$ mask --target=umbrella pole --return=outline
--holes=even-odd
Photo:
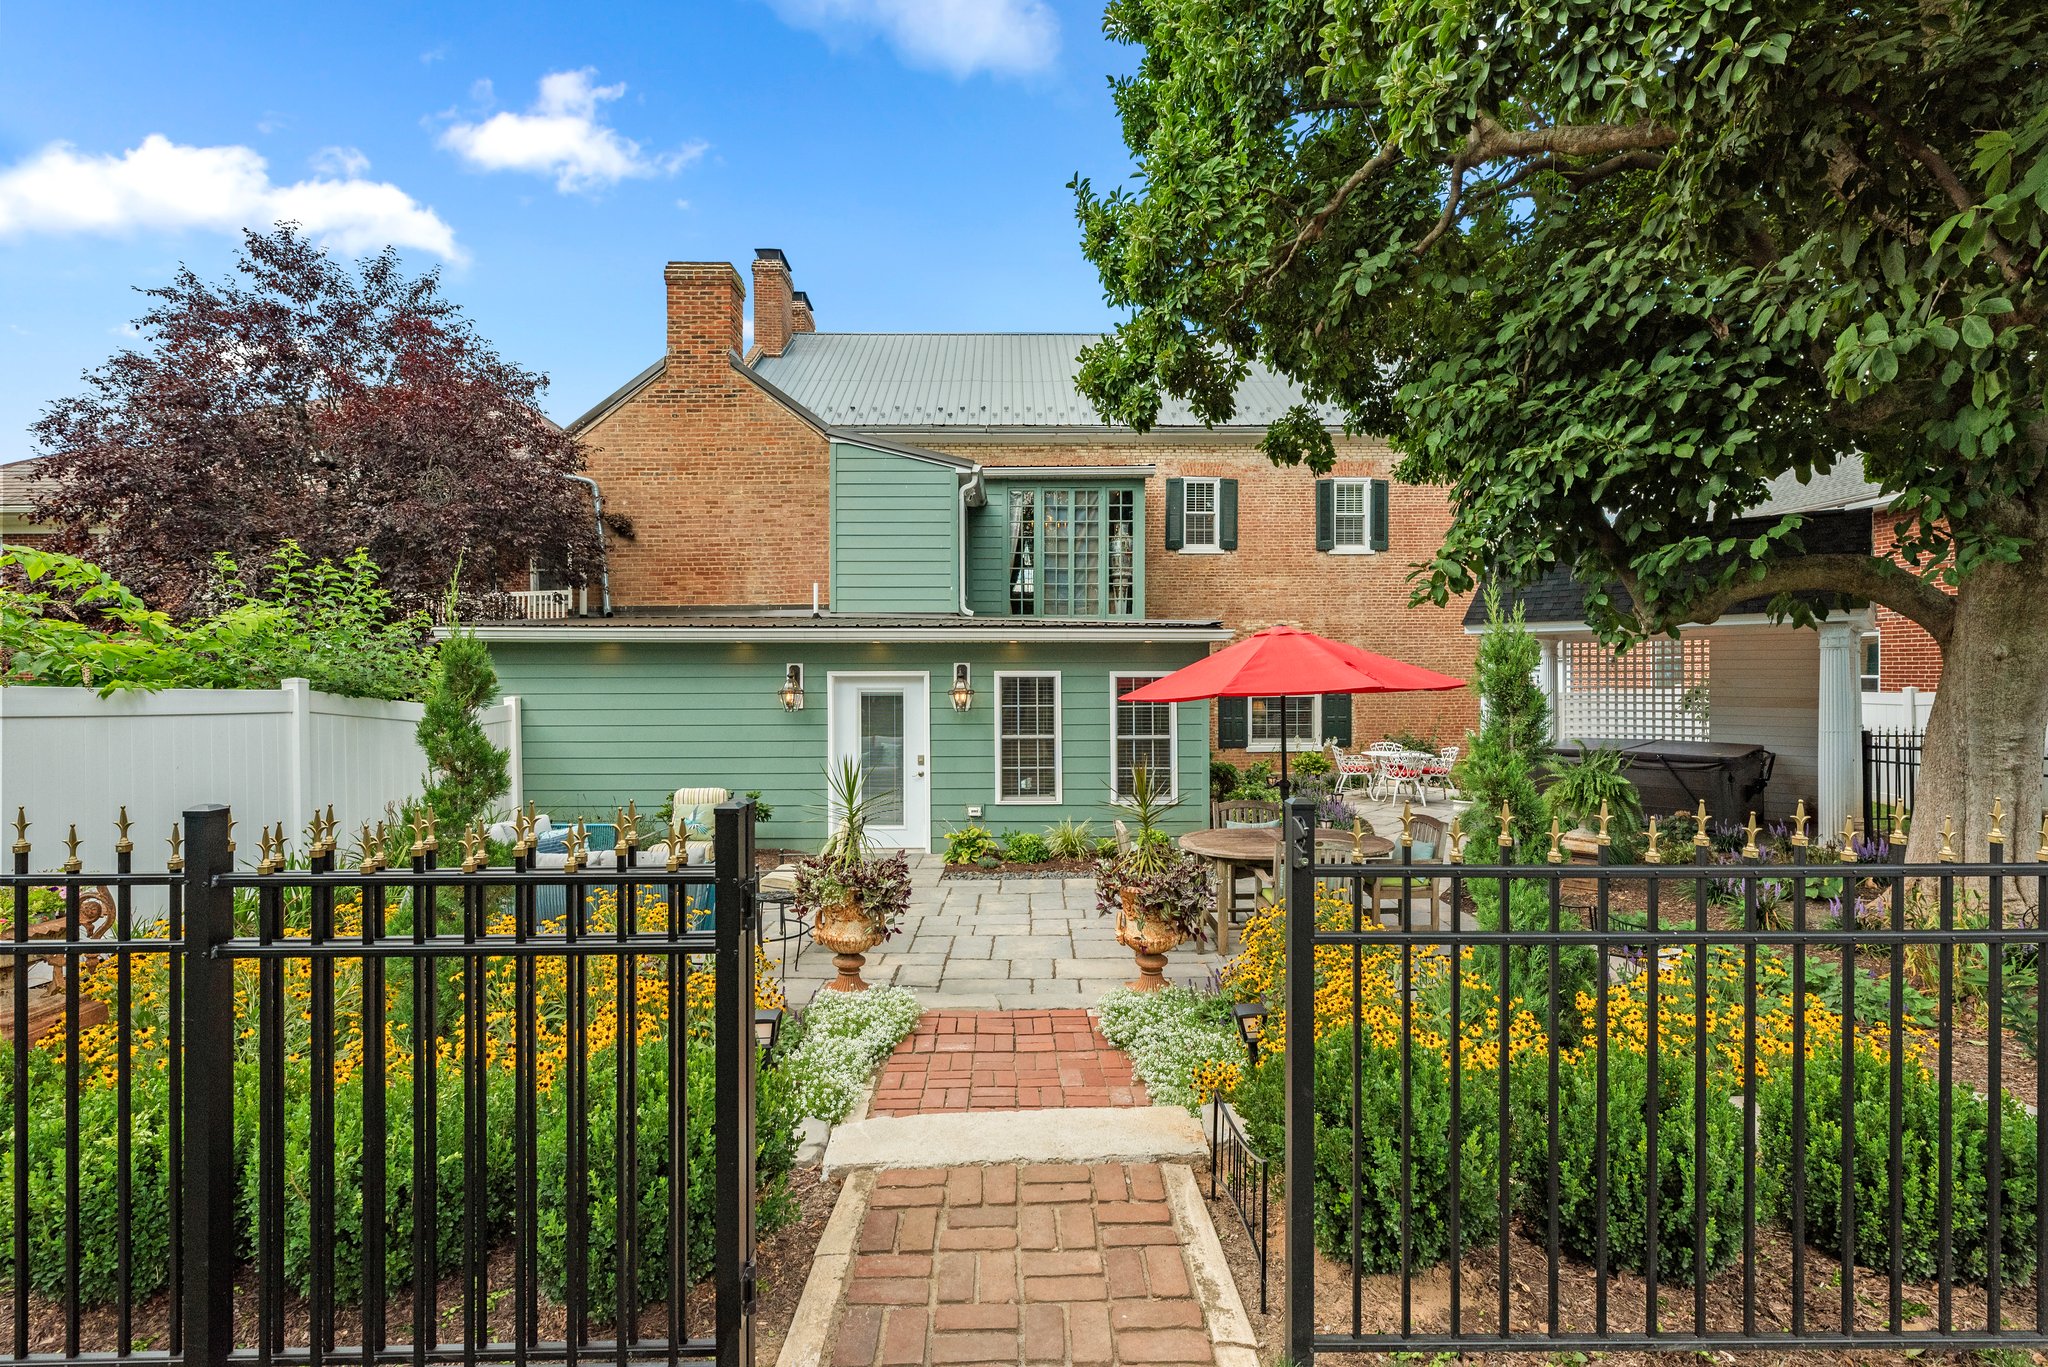
[[[1279,700],[1280,706],[1280,766],[1278,788],[1280,799],[1283,803],[1289,798],[1291,789],[1288,774],[1288,735],[1286,697],[1282,696]]]

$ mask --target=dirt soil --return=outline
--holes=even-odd
[[[801,1213],[795,1223],[761,1240],[757,1249],[758,1295],[756,1365],[775,1364],[797,1308],[819,1241],[841,1189],[840,1181],[821,1181],[815,1168],[792,1172],[790,1183]],[[510,1249],[501,1248],[490,1258],[488,1323],[492,1340],[509,1341],[515,1324]],[[136,1352],[162,1352],[168,1345],[169,1298],[161,1292],[134,1307],[129,1347]],[[66,1316],[60,1302],[36,1294],[30,1301],[30,1352],[62,1353]],[[258,1322],[255,1267],[246,1264],[236,1272],[237,1347],[254,1348]],[[116,1351],[118,1323],[114,1306],[93,1307],[81,1317],[80,1345],[86,1353]],[[463,1333],[460,1277],[449,1277],[438,1286],[438,1339],[459,1342]],[[693,1287],[686,1296],[682,1327],[690,1336],[710,1336],[715,1305],[714,1288],[708,1280]],[[412,1291],[406,1287],[391,1290],[386,1319],[388,1343],[407,1344],[412,1338]],[[283,1306],[283,1339],[289,1345],[302,1347],[309,1341],[310,1303],[292,1295]],[[540,1339],[560,1341],[566,1329],[565,1308],[543,1298],[537,1309]],[[662,1339],[668,1332],[667,1306],[658,1302],[641,1309],[636,1330],[640,1338]],[[360,1343],[361,1312],[351,1307],[336,1314],[336,1342]],[[594,1311],[587,1336],[592,1341],[610,1340],[614,1333],[609,1319]],[[12,1342],[13,1327],[11,1297],[0,1310],[0,1342]]]
[[[1285,1221],[1277,1175],[1271,1195],[1267,1311],[1260,1313],[1257,1251],[1225,1189],[1207,1203],[1265,1362],[1282,1359],[1286,1278],[1282,1264]],[[1761,1367],[1908,1367],[1909,1363],[2048,1363],[2048,1357],[2012,1349],[2000,1355],[1859,1350],[1720,1352],[1697,1355],[1697,1359]],[[1626,1350],[1594,1353],[1320,1354],[1319,1364],[1425,1364],[1429,1367],[1598,1362],[1619,1367],[1660,1367],[1681,1359],[1670,1354]],[[1518,1232],[1510,1237],[1510,1323],[1515,1331],[1541,1335],[1546,1329],[1547,1281],[1545,1245]],[[1790,1244],[1779,1231],[1759,1231],[1756,1310],[1759,1330],[1783,1329],[1789,1322]],[[1470,1250],[1463,1263],[1461,1324],[1477,1333],[1498,1327],[1498,1246]],[[1349,1266],[1317,1256],[1318,1329],[1326,1334],[1351,1332],[1352,1281]],[[1560,1260],[1559,1301],[1564,1331],[1591,1331],[1597,1281],[1589,1264],[1566,1256]],[[1839,1263],[1810,1250],[1806,1262],[1808,1327],[1830,1332],[1839,1324]],[[1448,1324],[1449,1274],[1441,1267],[1416,1274],[1410,1288],[1413,1322],[1419,1329],[1442,1331]],[[1400,1327],[1400,1278],[1368,1275],[1362,1283],[1362,1331],[1393,1332]],[[1712,1332],[1740,1332],[1743,1327],[1743,1284],[1739,1266],[1709,1280],[1706,1324]],[[1616,1332],[1641,1332],[1646,1284],[1635,1273],[1621,1272],[1609,1278],[1609,1325]],[[1856,1327],[1867,1332],[1882,1327],[1889,1309],[1884,1274],[1861,1269],[1856,1275]],[[1659,1286],[1659,1328],[1688,1333],[1694,1325],[1691,1285]],[[1931,1285],[1907,1285],[1901,1307],[1907,1330],[1933,1329],[1937,1292]],[[1960,1328],[1984,1323],[1985,1303],[1981,1288],[1957,1286],[1953,1295],[1953,1322]],[[2006,1288],[2003,1306],[2008,1329],[2027,1324],[2034,1291],[2027,1285]],[[1194,1166],[1201,1193],[1208,1200],[1210,1176],[1205,1162]]]

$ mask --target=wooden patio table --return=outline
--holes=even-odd
[[[1281,828],[1277,825],[1202,829],[1182,835],[1178,843],[1185,852],[1212,861],[1216,886],[1216,938],[1219,953],[1228,953],[1231,901],[1238,867],[1274,868],[1281,846]],[[1394,850],[1393,840],[1373,834],[1356,838],[1360,858],[1366,861],[1384,858]],[[1320,826],[1314,833],[1315,844],[1351,844],[1355,837],[1350,829]]]

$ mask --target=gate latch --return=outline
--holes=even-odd
[[[740,1288],[742,1305],[750,1310],[754,1307],[757,1297],[757,1265],[752,1259],[741,1264],[740,1273]]]

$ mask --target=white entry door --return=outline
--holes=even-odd
[[[830,675],[830,744],[833,769],[850,757],[861,766],[863,791],[870,802],[868,833],[875,843],[886,848],[925,849],[929,840],[929,676],[924,674],[834,674]]]

